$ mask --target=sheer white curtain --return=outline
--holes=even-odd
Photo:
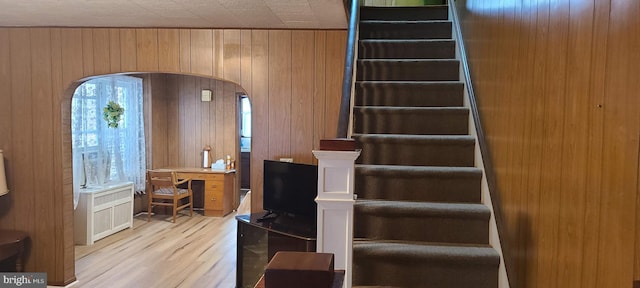
[[[134,181],[135,191],[144,191],[146,162],[143,111],[142,79],[128,76],[108,76],[87,81],[77,88],[73,96],[71,118],[74,177],[74,205],[77,205],[80,187],[102,186],[112,181]],[[103,109],[109,101],[114,101],[124,108],[124,112],[117,128],[109,128],[103,117]]]

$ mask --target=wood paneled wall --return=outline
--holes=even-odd
[[[207,145],[212,146],[212,159],[222,159],[227,155],[231,155],[233,159],[239,158],[239,146],[237,105],[238,97],[235,93],[245,93],[238,85],[232,82],[188,75],[164,74],[152,74],[151,78],[152,98],[152,110],[150,115],[153,119],[150,124],[152,144],[150,150],[152,154],[150,167],[154,168],[171,167],[200,167],[202,163],[202,150]],[[201,91],[205,89],[212,91],[213,96],[211,102],[201,102]]]
[[[262,160],[288,156],[299,162],[313,162],[310,150],[317,146],[321,138],[334,137],[337,125],[346,31],[183,29],[110,29],[78,28],[0,28],[0,147],[4,152],[10,194],[0,197],[0,227],[25,230],[31,235],[32,243],[26,266],[27,271],[48,272],[49,284],[67,284],[74,280],[74,262],[70,124],[70,96],[78,81],[90,76],[126,72],[160,72],[195,75],[233,81],[246,91],[253,104],[252,182],[253,210],[261,210],[262,196]],[[213,147],[225,146],[218,143]]]
[[[640,258],[639,174],[640,90],[637,70],[640,65],[640,2],[623,0],[499,1],[466,0],[456,2],[462,20],[464,37],[483,126],[495,168],[507,233],[505,238],[515,258],[511,282],[520,287],[632,287],[632,279],[640,279]]]

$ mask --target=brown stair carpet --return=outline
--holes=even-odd
[[[459,78],[459,62],[455,57],[455,43],[451,35],[452,24],[447,19],[448,7],[444,5],[419,7],[362,7],[360,22],[360,34],[353,113],[353,137],[363,150],[356,164],[355,191],[358,196],[354,209],[354,216],[353,287],[383,287],[496,288],[498,284],[499,255],[489,244],[490,209],[481,203],[481,188],[482,170],[474,167],[475,139],[468,132],[469,110],[463,106],[464,85]]]

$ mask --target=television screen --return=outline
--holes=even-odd
[[[318,168],[314,165],[265,160],[264,165],[263,209],[278,214],[286,214],[290,216],[298,217],[315,220],[317,206],[315,200],[317,193],[317,181]]]

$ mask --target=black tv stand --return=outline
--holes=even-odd
[[[237,224],[237,252],[236,287],[249,287],[253,288],[260,278],[268,262],[279,251],[291,251],[314,252],[316,247],[316,227],[314,222],[290,216],[286,214],[269,214],[274,216],[269,216],[267,212],[261,212],[236,216]]]

